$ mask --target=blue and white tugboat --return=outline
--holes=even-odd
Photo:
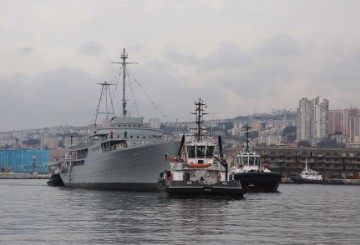
[[[198,197],[202,196],[225,197],[243,198],[245,191],[241,186],[240,182],[235,180],[228,180],[228,169],[223,157],[221,146],[221,140],[220,135],[218,142],[209,137],[205,137],[202,124],[204,112],[204,102],[200,99],[195,103],[196,107],[195,113],[196,117],[196,133],[193,135],[183,135],[178,153],[176,158],[170,158],[170,170],[160,173],[158,184],[160,189],[163,190],[171,196],[194,196]],[[216,147],[219,147],[220,157],[214,156]]]

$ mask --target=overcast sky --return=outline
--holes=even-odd
[[[1,0],[0,5],[0,99],[0,131],[5,131],[48,127],[68,124],[76,126],[88,125],[92,122],[102,87],[96,84],[104,81],[115,82],[119,67],[110,63],[117,60],[125,47],[131,61],[139,63],[128,67],[134,79],[128,91],[128,110],[131,114],[144,116],[146,122],[150,118],[157,117],[164,121],[193,121],[194,101],[201,97],[208,106],[209,117],[217,119],[264,112],[270,113],[272,109],[296,109],[299,100],[304,97],[312,98],[322,96],[329,100],[330,109],[341,109],[360,105],[360,34],[359,30],[360,16],[360,1],[354,0],[263,0],[235,1],[205,0],[163,1],[159,0],[55,1],[47,0],[40,1]],[[115,110],[120,114],[121,87],[115,97]]]

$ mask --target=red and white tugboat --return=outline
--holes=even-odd
[[[200,98],[199,102],[195,102],[196,108],[195,112],[196,118],[196,133],[193,135],[183,135],[177,158],[170,158],[170,171],[165,171],[161,173],[158,183],[160,188],[172,196],[214,196],[242,198],[245,191],[242,187],[239,181],[233,180],[228,180],[228,168],[223,158],[221,146],[221,140],[220,135],[218,142],[204,135],[203,126],[204,104]],[[217,147],[219,147],[220,157],[214,155]]]

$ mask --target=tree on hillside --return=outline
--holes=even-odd
[[[27,146],[37,145],[41,144],[41,143],[40,139],[27,139],[29,140],[25,140],[24,139],[23,144],[29,145]]]
[[[308,141],[304,140],[303,140],[298,143],[298,147],[311,147],[311,145]]]
[[[295,141],[296,139],[296,127],[294,126],[288,126],[286,127],[285,127],[282,133],[282,136],[286,138],[286,143],[290,143]]]

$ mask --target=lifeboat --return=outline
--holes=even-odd
[[[190,162],[188,165],[189,167],[194,168],[206,168],[211,166],[213,164],[209,163],[196,163]]]

